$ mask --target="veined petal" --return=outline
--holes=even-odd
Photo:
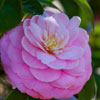
[[[44,19],[45,23],[46,21],[46,29],[48,32],[50,36],[51,33],[55,33],[56,29],[57,29],[58,25],[56,21],[53,17],[47,17],[45,18]]]
[[[30,26],[30,19],[25,19],[23,23],[23,28]]]
[[[68,16],[67,16],[63,13],[57,13],[52,16],[56,19],[57,23],[59,23],[61,26],[61,24],[65,26],[66,28],[69,23],[69,20]]]
[[[31,68],[30,70],[35,78],[41,81],[48,82],[50,82],[56,80],[60,77],[61,73],[61,71],[58,71],[50,69],[33,69]]]
[[[42,40],[43,34],[42,30],[41,29],[38,25],[34,23],[30,23],[30,25],[29,29],[30,29],[33,36],[33,38],[36,38],[33,40],[38,40],[38,41]]]
[[[69,47],[65,49],[62,53],[57,55],[58,58],[65,60],[72,60],[79,59],[81,56],[82,58],[82,56],[84,52],[84,50],[82,48],[74,46],[70,47]]]
[[[79,29],[77,38],[73,41],[71,45],[77,46],[82,48],[85,49],[88,43],[89,39],[89,37],[87,33],[84,29],[80,28]]]
[[[24,36],[22,39],[22,45],[24,49],[25,50],[30,54],[33,56],[36,56],[36,51],[39,49],[37,48],[30,43],[28,39]]]
[[[65,89],[70,87],[73,83],[75,80],[75,78],[70,75],[67,74],[63,72],[60,78],[50,84],[54,85],[53,86],[60,88],[65,88]]]
[[[24,51],[22,51],[22,57],[25,63],[32,68],[36,68],[43,69],[47,68],[47,66],[41,63],[37,58],[32,56],[26,52]]]
[[[79,26],[81,21],[80,17],[76,16],[72,17],[72,19],[70,21],[69,26],[72,27],[78,27]]]
[[[86,64],[84,59],[82,57],[79,62],[78,66],[76,66],[76,67],[72,69],[64,70],[65,73],[66,71],[66,73],[71,75],[74,76],[79,76],[85,74],[86,70]]]
[[[43,52],[41,51],[37,51],[37,57],[36,55],[37,59],[39,59],[43,64],[47,64],[57,59],[56,58],[55,56],[48,53]]]

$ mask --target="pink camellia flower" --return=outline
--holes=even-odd
[[[5,71],[13,87],[14,88],[18,88],[21,92],[26,93],[31,96],[35,98],[47,99],[56,98],[69,98],[78,93],[89,79],[92,72],[91,63],[91,52],[88,43],[89,38],[87,32],[83,29],[79,27],[80,23],[80,18],[76,16],[71,19],[68,18],[65,14],[61,13],[53,13],[49,11],[45,11],[43,15],[36,15],[31,18],[26,18],[23,22],[23,23],[18,26],[5,34],[0,41],[0,46],[1,60]]]

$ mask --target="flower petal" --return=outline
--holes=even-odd
[[[75,80],[75,78],[70,75],[66,74],[67,73],[62,73],[61,77],[57,80],[51,83],[53,86],[60,88],[68,88],[72,85]]]
[[[80,17],[76,16],[72,17],[72,19],[70,21],[69,26],[72,27],[78,27],[79,26],[81,21]]]
[[[54,18],[52,17],[47,17],[45,18],[44,19],[45,23],[46,21],[46,30],[49,34],[50,36],[51,33],[55,33],[56,30],[58,26],[58,24]]]
[[[37,40],[39,42],[41,39],[42,41],[43,33],[41,29],[37,24],[30,22],[30,27],[29,27],[33,36],[34,40]]]
[[[74,45],[82,48],[85,49],[88,43],[89,39],[89,37],[87,33],[84,29],[80,28],[79,29],[77,38],[73,41],[71,45]]]
[[[25,19],[23,23],[23,28],[30,26],[30,19]]]
[[[26,51],[33,56],[36,56],[36,52],[38,49],[30,43],[26,37],[23,37],[22,40],[22,45],[25,51]]]
[[[26,52],[24,51],[22,51],[22,57],[25,63],[29,66],[33,68],[36,68],[43,69],[47,68],[47,66],[41,63],[37,58],[32,56]]]
[[[61,75],[61,71],[58,71],[50,69],[33,69],[31,68],[30,70],[35,78],[41,81],[46,82],[51,82],[58,79],[60,76]]]
[[[37,45],[35,41],[36,41],[32,34],[32,33],[29,27],[25,27],[24,29],[24,33],[26,37],[33,45],[37,47]]]
[[[84,67],[86,67],[85,60],[82,58],[81,57],[79,64],[79,65],[72,69],[64,70],[65,73],[66,71],[66,73],[74,76],[78,76],[82,75],[86,72],[86,68]]]
[[[22,59],[20,50],[19,50],[10,44],[7,50],[7,54],[10,60],[14,62],[19,62],[17,63],[22,62],[23,62]]]
[[[59,70],[64,69],[72,69],[76,67],[77,67],[78,63],[79,65],[79,60],[65,60],[57,59],[47,64],[48,66],[49,67],[53,69]]]
[[[66,60],[66,67],[63,68],[66,69],[72,69],[76,67],[77,67],[78,63],[79,65],[79,60]]]
[[[21,40],[24,34],[23,27],[20,25],[18,26],[12,30],[7,33],[8,35],[9,33],[9,38],[13,46],[17,48],[22,48],[21,44]]]
[[[59,23],[61,26],[61,24],[65,26],[66,28],[69,23],[69,18],[63,13],[57,13],[52,16],[56,19],[57,23]]]
[[[57,55],[58,58],[65,60],[74,60],[79,58],[82,57],[83,53],[84,53],[83,49],[75,46],[71,46],[73,47],[69,47],[64,50],[61,54]]]
[[[10,63],[13,71],[19,76],[25,79],[28,79],[26,78],[31,79],[32,79],[32,75],[30,73],[28,66],[27,66],[23,63],[24,64],[12,62]]]
[[[37,59],[42,60],[40,61],[44,64],[47,64],[57,59],[56,58],[56,57],[52,55],[41,51],[37,51]]]
[[[69,38],[70,36],[69,43],[70,45],[77,37],[79,33],[79,26],[81,21],[79,17],[75,16],[70,20],[70,22],[67,28],[69,32]]]
[[[48,66],[49,67],[53,69],[59,70],[65,68],[66,66],[66,62],[62,60],[56,59],[56,60],[47,64]]]

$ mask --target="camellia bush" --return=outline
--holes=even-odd
[[[0,66],[0,77],[2,74],[7,77],[7,80],[9,80],[10,86],[10,92],[4,100],[24,100],[47,99],[68,99],[72,97],[73,100],[96,100],[97,92],[98,79],[95,74],[94,63],[94,59],[92,68],[92,54],[91,47],[93,43],[92,39],[89,46],[89,39],[90,35],[93,38],[90,33],[93,33],[95,31],[94,18],[92,10],[90,6],[86,0],[0,0],[0,57],[1,61]],[[94,81],[96,77],[96,82]]]

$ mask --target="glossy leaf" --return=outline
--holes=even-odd
[[[3,5],[5,0],[0,0],[0,9],[1,9]]]
[[[42,14],[43,13],[43,9],[40,3],[36,0],[22,0],[23,8],[24,12],[35,15],[38,14]]]
[[[22,18],[22,13],[21,0],[5,0],[5,1],[1,9],[0,10],[0,33],[3,33],[18,25],[20,22]]]
[[[92,10],[87,1],[88,0],[74,0],[78,6],[82,9],[83,9],[83,10],[87,16],[91,24],[93,29],[94,29],[94,18]]]
[[[90,36],[90,42],[89,40],[90,44],[90,45],[92,49],[92,64],[94,69],[98,67],[100,67],[100,21],[95,25],[95,29],[94,34],[93,32]]]
[[[100,75],[96,73],[94,75],[96,81],[97,87],[98,88],[97,91],[97,96],[99,96],[100,98]]]
[[[58,9],[60,8],[58,8],[51,2],[49,1],[51,0],[38,0],[43,7],[50,7]]]
[[[6,100],[27,100],[27,95],[20,92],[16,89],[14,90],[12,90],[9,95],[4,99]]]
[[[70,18],[74,16],[78,16],[79,10],[79,8],[73,0],[59,0],[59,1],[64,9],[64,11]]]
[[[46,0],[47,2],[51,2],[55,0]]]
[[[9,95],[4,99],[7,100],[39,100],[41,99],[36,99],[31,97],[26,94],[22,93],[16,89],[14,90],[12,90]]]
[[[92,75],[90,79],[83,88],[82,90],[78,95],[79,100],[92,100],[93,96],[94,98],[95,92],[95,84],[94,77]]]
[[[27,96],[27,99],[24,100],[40,100],[42,99],[31,98],[33,97]]]

